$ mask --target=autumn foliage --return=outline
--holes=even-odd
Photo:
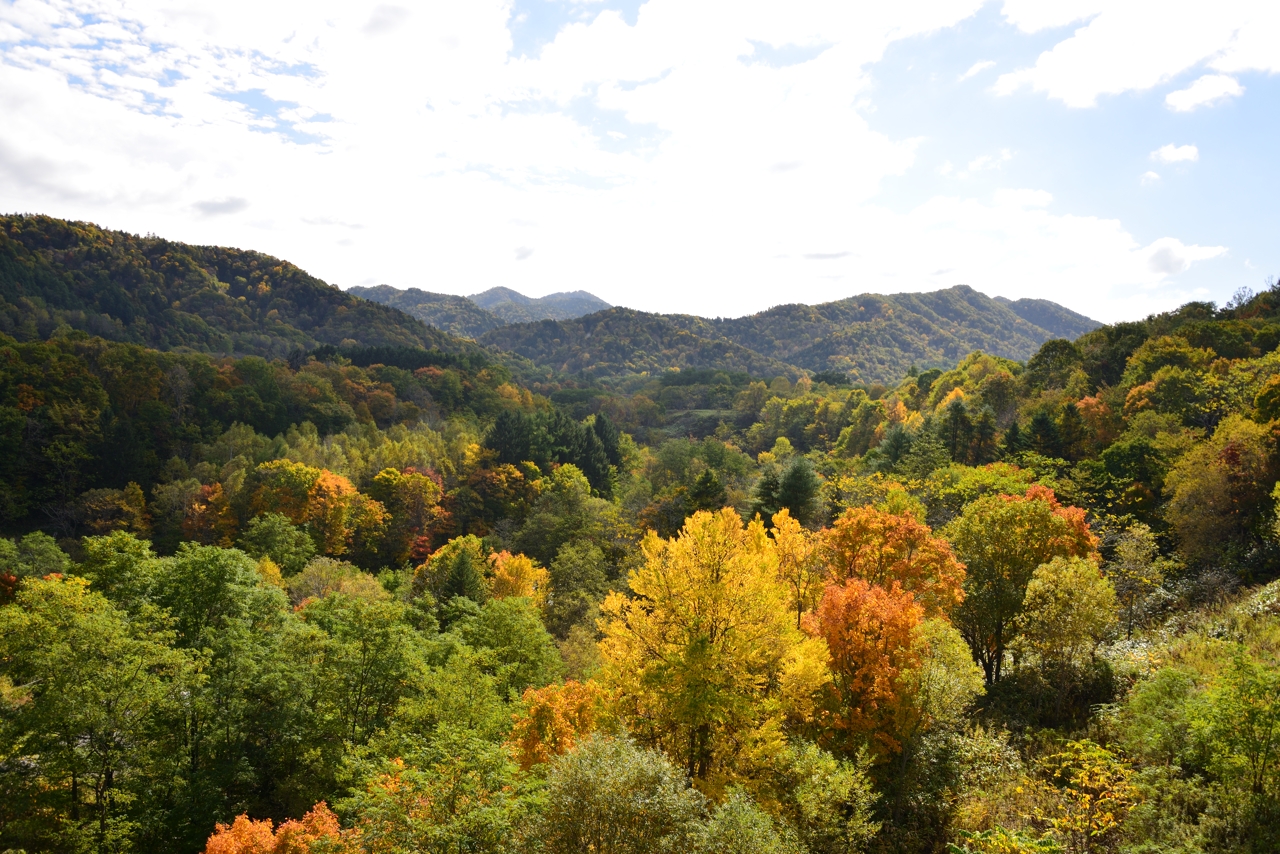
[[[899,746],[887,726],[902,698],[898,679],[905,669],[918,665],[916,634],[924,615],[924,609],[910,592],[893,583],[888,588],[854,577],[841,584],[829,584],[816,611],[806,616],[805,629],[825,640],[830,652],[830,664],[834,679],[829,687],[831,699],[824,717],[824,724],[853,742],[864,736],[870,736],[882,749],[895,750]]]
[[[322,840],[337,842],[340,834],[338,819],[325,803],[319,803],[300,820],[291,820],[283,823],[273,832],[271,819],[255,821],[242,814],[230,825],[218,823],[204,850],[204,854],[311,854],[315,842]]]
[[[515,722],[507,742],[517,762],[524,770],[569,751],[584,737],[595,730],[600,719],[604,694],[598,683],[569,680],[563,684],[553,684],[540,689],[527,689],[522,699],[523,709],[515,717]]]
[[[506,551],[490,554],[489,561],[491,570],[490,581],[490,592],[493,597],[498,598],[522,597],[531,599],[535,605],[541,606],[545,602],[549,580],[548,570],[523,554],[512,554]]]
[[[891,513],[868,506],[847,509],[822,536],[821,551],[833,582],[841,583],[849,579],[861,579],[869,584],[887,587],[895,583],[914,596],[930,615],[948,612],[963,600],[962,584],[965,577],[965,567],[956,557],[949,543],[933,535],[928,526],[911,516]]]

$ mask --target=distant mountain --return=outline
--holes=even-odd
[[[745,372],[756,376],[803,375],[796,367],[732,342],[717,333],[714,322],[691,316],[651,314],[624,308],[612,308],[583,317],[567,320],[550,320],[505,326],[485,334],[478,341],[485,346],[518,354],[541,366],[567,374],[581,373],[593,378],[664,372],[670,369],[709,368]]]
[[[396,309],[359,298],[315,278],[290,263],[256,252],[229,248],[187,245],[152,236],[143,237],[48,216],[0,216],[0,332],[25,340],[45,338],[63,325],[111,340],[135,343],[158,349],[277,356],[326,344],[343,347],[376,346],[437,348],[455,352],[475,346],[444,333]]]
[[[505,287],[495,287],[478,294],[466,297],[428,292],[415,288],[403,290],[386,285],[373,287],[351,287],[349,292],[365,299],[395,307],[443,331],[456,335],[477,338],[490,330],[509,323],[525,323],[548,319],[566,320],[608,309],[611,305],[585,291],[555,293],[541,298],[531,298]]]
[[[796,375],[805,371],[840,371],[863,382],[895,382],[912,367],[950,366],[975,349],[1019,360],[1028,359],[1044,341],[1059,337],[1077,337],[1100,324],[1043,299],[1011,301],[990,298],[964,285],[938,291],[887,296],[870,294],[814,306],[791,304],[741,318],[714,321],[688,315],[649,314],[617,308],[569,321],[511,325],[485,335],[479,341],[489,347],[508,350],[554,370],[600,377],[690,367],[745,371],[757,376]]]
[[[469,297],[472,302],[508,323],[522,323],[548,319],[553,320],[568,320],[611,308],[610,304],[585,291],[578,291],[554,293],[541,298],[530,298],[506,287],[495,287]]]
[[[963,285],[928,293],[907,293],[888,296],[868,294],[814,306],[791,304],[746,317],[715,322],[718,334],[760,353],[812,371],[838,370],[864,381],[892,382],[904,375],[913,363],[919,367],[952,364],[975,349],[1019,360],[1028,359],[1044,341],[1059,337],[1077,337],[1100,324],[1055,304],[1041,300],[1001,301]],[[1027,317],[1039,317],[1052,326],[1043,327]]]
[[[488,331],[503,325],[506,321],[481,307],[467,297],[427,292],[416,288],[400,290],[387,285],[380,285],[375,287],[350,287],[348,292],[365,299],[394,307],[426,323],[452,335],[476,338]]]
[[[1005,305],[1012,311],[1023,319],[1052,333],[1055,337],[1073,340],[1101,325],[1097,322],[1055,303],[1046,300],[1025,298],[1013,301],[997,296],[995,300]]]
[[[455,353],[492,349],[518,376],[531,380],[565,373],[600,378],[698,368],[745,372],[762,378],[836,369],[861,382],[894,382],[914,364],[920,368],[951,365],[975,349],[1024,361],[1052,337],[1078,338],[1099,324],[1047,300],[990,298],[964,285],[929,293],[859,296],[814,306],[790,304],[745,317],[721,320],[613,308],[587,292],[559,293],[536,299],[499,287],[468,298],[385,286],[340,290],[281,260],[254,251],[182,244],[152,236],[143,237],[47,216],[0,216],[0,332],[24,340],[45,339],[64,326],[106,338],[162,349],[277,357],[327,344],[340,348],[377,347],[436,348]]]

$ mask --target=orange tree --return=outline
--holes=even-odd
[[[896,751],[899,745],[890,731],[897,704],[903,700],[899,680],[905,671],[920,665],[916,637],[924,611],[911,594],[894,583],[889,589],[853,577],[842,585],[828,584],[817,610],[806,618],[805,628],[827,641],[833,680],[828,687],[830,701],[820,719],[821,726],[848,742],[842,746],[852,751],[863,737],[869,736],[880,750]]]
[[[562,684],[554,684],[541,688],[528,688],[523,695],[521,711],[514,715],[514,724],[507,743],[517,763],[524,770],[569,751],[582,739],[594,731],[599,723],[605,695],[599,685],[593,681],[581,682],[570,680]]]
[[[891,513],[871,506],[847,509],[822,536],[821,552],[832,580],[838,584],[854,577],[885,588],[896,582],[904,590],[911,592],[930,615],[949,612],[963,600],[962,586],[965,576],[965,567],[956,557],[947,541],[933,535],[928,526],[911,515]]]

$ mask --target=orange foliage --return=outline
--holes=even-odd
[[[1024,496],[1001,496],[1005,501],[1042,501],[1048,504],[1054,515],[1068,524],[1066,530],[1043,539],[1041,546],[1051,557],[1061,553],[1067,556],[1086,557],[1096,554],[1100,541],[1089,528],[1085,509],[1073,506],[1062,506],[1052,489],[1039,484],[1033,484],[1028,487]]]
[[[323,801],[314,806],[301,820],[290,820],[285,822],[277,829],[274,854],[308,854],[313,843],[322,839],[339,839],[340,829],[337,817]]]
[[[337,816],[321,801],[300,820],[291,820],[284,823],[273,833],[270,819],[255,821],[242,814],[230,825],[218,823],[213,834],[207,842],[204,854],[310,854],[312,843],[322,839],[337,840],[340,832]]]
[[[895,751],[900,747],[890,731],[900,701],[904,700],[898,682],[903,670],[919,665],[915,639],[925,611],[911,593],[903,590],[895,581],[888,589],[854,577],[841,585],[829,584],[816,611],[806,616],[805,627],[811,634],[821,636],[828,644],[833,680],[830,686],[833,701],[824,717],[828,727],[855,738],[869,735],[882,750]]]
[[[933,535],[928,526],[908,515],[898,515],[867,506],[847,509],[822,536],[822,554],[827,566],[831,581],[838,584],[854,577],[885,588],[894,584],[913,594],[930,614],[948,612],[963,600],[962,584],[965,577],[965,567],[955,556],[949,543]]]
[[[200,492],[186,509],[182,524],[183,535],[186,539],[207,545],[230,547],[235,531],[235,520],[227,497],[220,482],[200,487]]]
[[[1095,396],[1091,396],[1080,400],[1077,404],[1077,408],[1085,423],[1096,447],[1104,447],[1112,443],[1118,434],[1118,420],[1110,406],[1104,401]]]
[[[596,728],[604,692],[596,682],[583,683],[571,680],[562,685],[555,684],[539,689],[527,689],[523,696],[523,710],[514,716],[515,722],[507,743],[514,757],[523,770],[571,750],[578,741]]]
[[[275,847],[275,840],[270,819],[255,821],[242,814],[236,818],[230,826],[220,823],[216,825],[214,833],[207,842],[204,854],[273,854]]]

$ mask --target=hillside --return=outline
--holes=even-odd
[[[490,332],[478,339],[482,345],[515,353],[539,365],[570,374],[582,373],[594,379],[650,372],[655,373],[673,369],[707,368],[748,373],[755,376],[801,375],[797,368],[718,336],[713,322],[696,317],[651,314],[624,308],[613,308],[583,317],[559,321],[551,320],[506,326]]]
[[[191,246],[152,236],[142,237],[49,216],[0,216],[0,331],[22,340],[44,339],[62,324],[110,340],[140,344],[158,349],[279,356],[324,344],[340,346],[404,346],[457,350],[469,346],[395,309],[342,292],[289,263],[257,252],[221,247]]]
[[[964,335],[1008,346],[1088,322],[1047,302],[990,300],[967,288],[794,307],[726,322],[613,308],[576,319],[500,326],[482,336],[538,358],[555,386],[545,398],[518,387],[506,366],[469,340],[462,354],[399,346],[324,345],[281,359],[160,350],[61,328],[42,341],[40,323],[113,314],[36,313],[44,296],[93,306],[115,294],[139,312],[122,332],[174,336],[185,328],[164,310],[171,272],[124,237],[72,227],[63,248],[7,242],[6,286],[32,325],[0,337],[0,822],[0,851],[351,854],[375,851],[882,853],[1218,854],[1280,851],[1280,762],[1273,745],[1280,714],[1280,491],[1280,287],[1092,329],[1072,341],[1050,339],[1022,363],[981,352],[865,387],[800,369],[729,340],[726,331],[790,356],[948,351]],[[608,814],[605,845],[581,836]],[[279,277],[239,287],[285,291],[289,277]],[[170,244],[169,258],[217,257]]]
[[[506,321],[491,312],[484,309],[467,297],[429,292],[414,288],[402,290],[386,285],[379,285],[374,287],[351,287],[348,292],[364,299],[396,308],[451,335],[476,338],[488,331],[503,325]]]
[[[949,366],[974,349],[1017,360],[1027,360],[1045,341],[1059,337],[1075,338],[1099,324],[1044,300],[1021,300],[1016,303],[990,298],[965,285],[938,291],[887,296],[867,294],[815,306],[790,304],[747,317],[717,321],[714,328],[724,337],[760,353],[812,371],[836,370],[862,381],[890,382],[899,379],[912,366]],[[1040,319],[1051,325],[1045,327],[1027,318]]]
[[[562,292],[550,294],[541,298],[531,298],[510,289],[502,287],[495,287],[481,293],[472,295],[468,298],[477,305],[508,323],[534,322],[540,320],[567,320],[611,308],[610,304],[585,291]]]
[[[1050,332],[1056,337],[1073,340],[1098,327],[1098,323],[1093,320],[1047,300],[1023,298],[1013,302],[1003,297],[994,297],[995,301],[1002,303],[1021,318]]]
[[[680,367],[743,371],[759,376],[796,375],[802,371],[839,371],[860,382],[896,382],[912,367],[950,367],[974,349],[1016,360],[1027,360],[1045,341],[1060,337],[1075,338],[1097,327],[1098,323],[1045,300],[1010,301],[990,298],[964,285],[927,294],[867,295],[814,306],[791,304],[741,318],[711,320],[689,315],[659,315],[618,308],[574,320],[509,326],[480,339],[486,346],[515,352],[542,366],[569,373],[584,371],[597,378]]]

